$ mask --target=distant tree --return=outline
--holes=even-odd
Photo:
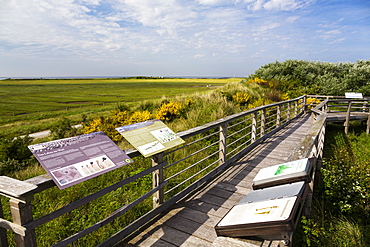
[[[250,75],[248,79],[258,78],[269,81],[277,80],[278,89],[284,92],[295,90],[296,92],[298,90],[303,93],[310,93],[334,95],[342,95],[346,92],[360,92],[366,95],[370,95],[370,61],[366,61],[360,60],[355,63],[339,63],[317,62],[298,60],[287,60],[283,62],[275,62],[267,64],[256,70],[254,74]],[[294,84],[294,90],[292,87]]]

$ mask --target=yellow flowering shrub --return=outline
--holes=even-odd
[[[252,109],[260,106],[271,104],[274,102],[268,99],[262,98],[261,98],[248,105],[248,109]]]
[[[152,114],[148,111],[136,111],[138,112],[134,112],[125,123],[125,125],[127,125],[142,122],[147,121],[151,119],[152,119]]]
[[[83,132],[84,134],[102,131],[114,141],[117,142],[122,140],[123,138],[115,129],[115,127],[119,127],[114,124],[114,121],[112,117],[98,117],[89,122],[84,125]]]
[[[247,83],[255,83],[265,85],[268,83],[267,81],[256,77],[257,78],[250,79],[245,82]]]
[[[310,109],[321,103],[321,101],[320,100],[316,98],[310,98],[312,97],[306,99],[306,104],[308,105],[308,109]]]
[[[126,122],[130,115],[131,114],[127,111],[114,111],[112,115],[112,119],[114,123],[114,125],[118,125],[122,126]]]
[[[278,87],[278,83],[277,81],[269,80],[269,81],[261,79],[256,77],[257,78],[250,79],[245,82],[248,83],[255,83],[261,86],[266,87],[272,88],[276,88]]]
[[[237,103],[237,104],[241,106],[246,105],[251,98],[252,97],[248,94],[243,92],[238,92],[232,96],[233,101]]]
[[[170,121],[176,118],[176,117],[180,117],[180,116],[183,111],[185,107],[181,102],[177,102],[169,101],[171,102],[162,104],[155,118],[166,121]]]
[[[282,100],[285,101],[290,100],[290,94],[288,93],[284,93],[281,97]]]
[[[189,106],[195,103],[196,102],[192,99],[187,99],[185,103],[186,106]]]

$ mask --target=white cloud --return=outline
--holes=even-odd
[[[331,42],[329,42],[329,44],[333,44],[340,43],[345,40],[347,39],[343,37],[344,38],[340,38],[335,40]]]
[[[195,57],[193,58],[199,59],[204,57],[206,55],[202,54],[197,54],[193,56]]]
[[[336,15],[330,15],[331,8],[315,12],[308,5],[316,0],[191,0],[187,1],[171,0],[40,0],[0,0],[0,56],[17,60],[44,60],[46,64],[54,59],[60,61],[64,59],[82,62],[103,61],[111,65],[133,64],[130,68],[159,63],[158,68],[167,62],[171,68],[175,67],[176,62],[192,64],[195,60],[203,64],[230,61],[230,66],[238,61],[246,61],[253,57],[266,61],[267,58],[300,54],[302,49],[307,49],[304,54],[312,54],[310,47],[318,47],[313,44],[328,45],[329,41],[333,45],[341,45],[343,39],[354,40],[354,33],[358,36],[365,37],[367,28],[357,29],[350,22],[353,15],[342,15],[337,7],[332,11]],[[224,68],[221,63],[218,68]]]
[[[321,34],[320,35],[319,37],[325,40],[328,39],[334,38],[342,33],[340,30],[332,30],[326,31],[320,30],[317,32]]]
[[[262,26],[261,25],[258,29],[259,32],[263,32],[274,29],[280,26],[282,24],[278,23],[272,23]]]
[[[262,0],[255,0],[255,2],[250,5],[249,8],[250,9],[254,11],[262,10],[275,11],[293,11],[307,6],[311,4],[313,0]]]
[[[264,4],[264,8],[267,10],[278,10],[291,11],[297,9],[300,5],[298,1],[292,0],[271,0]]]
[[[262,9],[263,7],[264,0],[258,0],[256,1],[249,6],[248,8],[254,11],[257,11]]]
[[[159,33],[163,34],[165,33],[174,34],[178,28],[187,27],[190,25],[192,20],[197,17],[197,13],[191,10],[189,7],[180,5],[177,1],[173,0],[123,0],[124,4],[123,8],[124,18],[128,18],[135,22],[139,23],[146,27],[155,27],[159,28]]]
[[[297,21],[300,17],[301,16],[291,16],[287,18],[286,17],[286,22],[291,23],[293,23]]]

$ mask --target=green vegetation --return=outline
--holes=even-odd
[[[249,79],[259,78],[276,84],[279,89],[284,92],[289,94],[291,98],[306,94],[337,95],[344,95],[345,92],[356,92],[361,93],[364,95],[370,95],[370,60],[366,61],[360,60],[355,63],[340,63],[318,62],[314,62],[299,60],[287,60],[283,62],[276,62],[267,64],[256,70],[254,74],[250,75]]]
[[[303,94],[319,94],[342,95],[346,92],[360,92],[367,96],[370,92],[370,61],[359,61],[355,63],[334,63],[288,60],[284,62],[276,62],[263,66],[248,78],[239,83],[240,79],[223,79],[217,80],[203,79],[117,79],[65,80],[12,80],[0,81],[0,158],[0,174],[23,180],[45,173],[41,166],[27,152],[25,147],[33,140],[27,137],[23,139],[13,139],[15,135],[25,134],[46,129],[52,129],[52,135],[38,142],[102,130],[123,148],[129,147],[113,129],[116,127],[153,118],[162,119],[176,132],[192,128],[237,112],[273,102],[297,97]],[[311,217],[304,217],[295,237],[295,246],[368,246],[370,242],[369,230],[369,174],[370,142],[368,136],[355,131],[345,136],[341,125],[338,130],[334,124],[328,128],[321,182],[316,187]],[[151,176],[145,177],[119,189],[79,209],[58,218],[36,229],[39,246],[48,246],[106,217],[121,205],[129,203],[143,195],[151,186]],[[64,190],[53,188],[35,196],[34,207],[35,219],[134,174],[138,173],[151,166],[150,160],[138,156],[132,165],[126,166]],[[72,246],[93,246],[122,228],[130,222],[151,209],[152,201],[147,200],[117,220],[77,242]],[[167,171],[172,174],[184,168],[186,164],[182,164]],[[76,130],[71,125],[84,122],[84,128]],[[5,218],[10,219],[10,211],[5,209]],[[208,88],[210,84],[219,86],[226,85],[220,88]],[[364,132],[361,126],[353,130]],[[6,198],[1,198],[6,206]],[[169,159],[178,159],[169,155]]]
[[[148,99],[159,99],[164,96],[169,97],[196,92],[206,92],[216,87],[224,85],[231,82],[237,82],[241,80],[237,78],[213,79],[161,79],[147,78],[143,79],[131,78],[126,79],[74,79],[64,80],[60,79],[56,80],[0,80],[0,133],[11,136],[22,135],[48,129],[62,117],[67,117],[75,123],[79,123],[84,120],[81,116],[83,115],[88,118],[93,118],[97,116],[105,115],[115,108],[117,104],[122,103],[133,105]]]
[[[148,100],[132,106],[120,104],[105,116],[101,116],[87,121],[82,130],[88,132],[102,129],[124,148],[126,144],[121,140],[115,139],[112,128],[137,121],[141,121],[149,116],[161,118],[176,132],[194,127],[223,117],[251,107],[250,105],[241,106],[239,101],[233,100],[238,92],[251,94],[249,103],[255,105],[266,101],[261,100],[269,89],[254,84],[230,83],[226,86],[204,93],[196,93],[170,98],[164,97],[157,100]],[[150,175],[138,180],[84,206],[37,228],[37,241],[40,246],[47,246],[69,236],[98,221],[103,219],[123,205],[133,201],[141,196],[151,188],[152,180]],[[39,217],[121,180],[138,173],[151,166],[151,160],[140,157],[136,157],[134,163],[71,187],[61,191],[55,187],[35,195],[35,199],[33,203],[33,209],[35,218]],[[78,241],[72,246],[94,246],[104,239],[118,231],[138,217],[142,215],[152,208],[152,200],[146,200],[137,207],[110,224]],[[27,167],[23,166],[19,169],[3,174],[20,180],[24,180],[45,173],[41,166],[31,159]],[[71,122],[65,118],[60,120],[58,125],[53,126],[51,138],[58,138],[76,134],[71,127]],[[166,177],[174,174],[188,166],[188,161],[177,164],[166,171]],[[167,197],[172,195],[185,186],[204,175],[205,171],[194,178],[186,184],[171,192]],[[181,159],[177,155],[187,155],[182,153],[180,154],[172,154],[168,156],[168,162]],[[202,167],[193,169],[188,169],[184,175],[188,176],[200,171]],[[193,146],[194,151],[202,149],[202,143]],[[5,217],[10,220],[10,212],[5,208]],[[200,157],[198,153],[192,158],[198,161]],[[2,198],[4,205],[6,205],[6,199]],[[231,96],[229,101],[225,95]],[[169,189],[174,182],[170,182]],[[11,166],[17,167],[18,163]]]
[[[342,126],[331,124],[327,129],[324,153],[324,158],[321,171],[321,175],[322,179],[318,180],[315,188],[311,214],[310,217],[303,217],[302,222],[295,235],[295,242],[294,246],[335,246],[362,247],[369,246],[370,242],[370,168],[369,164],[370,144],[369,136],[364,133],[365,130],[363,126],[355,126],[348,135],[344,135]]]

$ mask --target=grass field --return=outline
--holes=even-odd
[[[17,135],[30,133],[48,128],[50,124],[62,116],[69,117],[73,120],[80,121],[82,115],[97,114],[111,110],[119,103],[130,104],[150,99],[159,99],[163,97],[171,98],[177,95],[208,91],[215,87],[224,85],[231,82],[240,81],[242,78],[208,79],[187,79],[183,78],[175,79],[138,79],[132,78],[124,79],[79,79],[31,80],[6,80],[0,81],[0,133],[11,134]]]

